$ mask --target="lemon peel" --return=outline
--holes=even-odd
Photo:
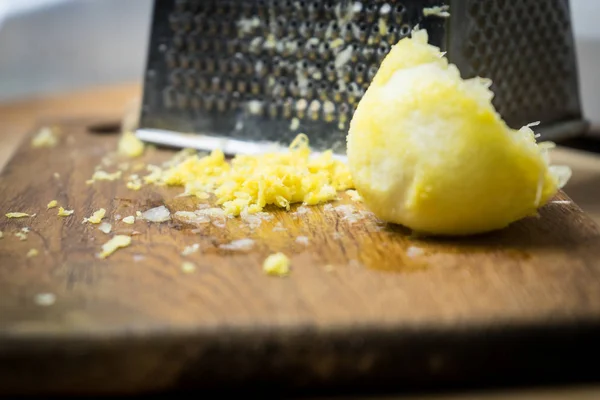
[[[438,235],[468,235],[501,229],[516,221],[533,214],[551,199],[570,177],[570,168],[562,166],[550,166],[547,154],[552,144],[537,144],[530,125],[515,130],[508,127],[492,105],[491,80],[482,78],[462,79],[456,66],[449,64],[440,49],[428,44],[427,31],[417,30],[411,38],[401,40],[384,59],[369,88],[361,100],[351,122],[347,142],[347,153],[353,181],[365,204],[379,219],[404,225],[420,233]]]

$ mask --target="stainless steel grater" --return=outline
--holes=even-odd
[[[272,144],[288,145],[299,132],[307,133],[315,150],[332,149],[341,155],[345,154],[345,138],[352,113],[391,46],[408,35],[417,24],[428,31],[431,43],[442,48],[466,77],[478,75],[494,80],[495,105],[507,122],[514,128],[536,121],[542,121],[538,129],[544,140],[558,140],[583,133],[588,125],[583,119],[579,100],[577,71],[568,0],[371,0],[359,1],[337,0],[155,0],[138,137],[159,144],[208,150],[220,148],[229,154],[260,152]]]

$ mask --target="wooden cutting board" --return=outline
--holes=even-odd
[[[53,148],[33,149],[26,140],[0,176],[0,229],[5,235],[0,241],[0,393],[100,393],[133,392],[199,387],[335,388],[384,387],[404,388],[593,379],[598,378],[597,368],[589,369],[580,361],[599,357],[596,343],[600,328],[600,230],[564,193],[541,210],[538,218],[528,218],[500,232],[462,240],[418,240],[400,227],[386,226],[370,216],[353,223],[337,211],[312,206],[307,214],[272,211],[274,219],[252,229],[237,219],[227,220],[225,228],[208,224],[198,227],[177,222],[125,224],[114,219],[165,204],[171,211],[195,209],[200,201],[177,196],[182,189],[146,187],[137,192],[127,189],[123,180],[85,185],[103,158],[117,147],[116,127],[98,125],[92,120],[60,121],[60,144]],[[81,220],[102,206],[116,232],[135,233],[132,245],[103,260],[94,257],[109,236]],[[292,259],[292,273],[284,278],[266,276],[261,269],[265,256],[281,250]],[[246,251],[222,250],[219,245],[243,238],[255,239],[255,247]],[[149,150],[140,161],[158,163],[174,155],[172,150]],[[46,210],[46,204],[52,199],[75,212],[71,217],[58,217],[56,209]],[[34,218],[6,219],[5,212],[38,213]],[[201,251],[184,258],[182,249],[197,242]],[[197,265],[195,272],[185,274],[180,265],[188,259]],[[363,209],[344,195],[333,205],[348,204]],[[31,230],[24,241],[13,235],[26,227]],[[55,303],[43,305],[49,293],[55,297]],[[32,247],[39,251],[38,257],[26,257]],[[308,244],[296,242],[297,236],[308,236]],[[127,176],[139,161],[132,161]],[[286,230],[274,229],[279,221]],[[113,172],[117,165],[102,167]]]

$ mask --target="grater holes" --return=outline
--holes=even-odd
[[[308,114],[309,118],[313,120],[317,120],[320,118],[321,108],[321,103],[320,101],[315,99],[316,100],[312,100],[309,104],[308,110]]]
[[[483,0],[471,1],[467,8],[471,22],[468,27],[468,41],[463,48],[463,53],[472,67],[475,74],[491,78],[498,93],[493,102],[502,114],[511,116],[509,124],[515,128],[528,122],[532,119],[557,119],[569,92],[565,86],[572,83],[565,79],[565,75],[569,76],[570,45],[565,39],[569,23],[565,0],[551,0],[542,2],[535,0],[524,0],[517,2]],[[499,27],[494,23],[495,16],[504,18],[506,22]],[[505,103],[510,98],[510,104],[498,104],[500,98]],[[544,70],[544,75],[536,72]]]
[[[377,70],[378,64],[402,35],[402,26],[405,25],[404,36],[411,32],[405,6],[394,1],[377,0],[372,2],[313,0],[298,1],[257,0],[245,2],[216,1],[197,1],[176,12],[178,18],[172,18],[173,31],[168,46],[173,54],[160,55],[170,72],[179,70],[170,84],[177,92],[188,93],[187,103],[176,100],[169,102],[177,107],[185,104],[199,116],[206,112],[228,113],[238,110],[250,116],[247,103],[257,101],[263,104],[261,115],[273,120],[301,117],[309,124],[305,129],[310,129],[312,122],[347,123],[352,112]],[[187,18],[192,29],[186,31]]]
[[[318,36],[319,37],[324,33],[327,28],[327,23],[324,21],[318,21],[314,26],[314,36]]]
[[[289,119],[291,119],[294,115],[294,99],[290,97],[287,97],[283,102],[281,108],[281,114],[284,118]]]
[[[376,52],[378,57],[380,60],[384,58],[386,56],[389,51],[390,47],[385,43],[381,43],[378,47]]]
[[[390,16],[392,9],[392,8],[389,3],[385,3],[380,7],[379,12],[379,16],[385,20],[387,20]]]
[[[406,24],[403,24],[400,28],[399,33],[401,37],[405,37],[410,34],[411,30],[411,29],[410,25]]]
[[[189,97],[187,93],[185,92],[176,92],[175,95],[175,107],[180,110],[184,110],[188,107],[189,101]]]
[[[165,54],[165,61],[169,69],[173,69],[177,67],[178,67],[178,59],[177,52],[170,50],[172,51],[167,51]]]
[[[328,84],[326,81],[322,81],[318,83],[317,92],[318,96],[321,100],[325,100],[328,99],[329,95],[329,91],[330,89]]]
[[[183,12],[187,11],[188,1],[186,0],[175,0],[174,5],[174,10],[177,12]]]
[[[183,82],[182,71],[179,69],[174,69],[169,76],[169,82],[171,86],[178,87],[183,86]]]
[[[308,104],[307,100],[302,98],[296,101],[295,106],[296,117],[300,119],[301,119],[305,118],[307,109],[308,108]]]
[[[212,91],[214,93],[219,92],[221,89],[221,78],[214,76],[216,77],[212,77],[210,81],[210,91]]]
[[[369,23],[373,23],[378,13],[378,8],[376,4],[373,3],[369,3],[365,9],[366,19]]]
[[[204,106],[205,110],[206,110],[210,112],[214,110],[215,106],[216,100],[214,95],[210,93],[203,93],[202,98],[202,103]]]
[[[373,61],[375,53],[375,49],[371,47],[363,47],[360,52],[360,61],[366,64],[370,64]]]
[[[197,75],[195,70],[191,69],[192,70],[188,70],[183,73],[183,80],[186,87],[186,88],[190,89],[194,89],[196,87],[197,81],[196,82]]]

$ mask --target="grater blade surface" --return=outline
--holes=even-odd
[[[509,124],[515,128],[542,119],[542,127],[554,131],[556,136],[577,134],[586,127],[581,117],[568,4],[568,0],[548,0],[549,6],[540,6],[538,0],[523,0],[517,3],[500,0],[364,0],[155,0],[138,137],[151,142],[179,147],[191,147],[205,150],[222,149],[226,154],[257,153],[279,144],[287,146],[299,132],[307,134],[314,149],[320,151],[331,149],[338,154],[345,155],[345,138],[352,113],[391,46],[408,35],[417,24],[428,31],[431,43],[448,52],[448,57],[468,76],[478,75],[492,78],[497,92],[494,103]],[[450,19],[424,12],[425,8],[450,6]],[[535,27],[530,24],[529,18],[539,22]],[[541,69],[548,73],[545,81]]]

